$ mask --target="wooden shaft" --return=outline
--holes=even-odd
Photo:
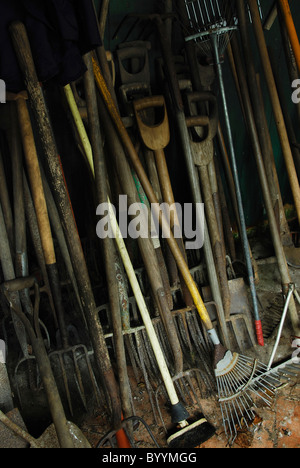
[[[297,64],[298,70],[300,73],[300,47],[299,40],[293,19],[288,0],[278,0],[283,16],[291,44],[295,57],[296,62]]]
[[[53,243],[52,235],[48,213],[44,192],[41,175],[35,142],[29,114],[26,101],[21,97],[17,99],[17,107],[21,133],[23,144],[26,163],[28,171],[34,204],[36,211],[39,228],[46,264],[49,265],[56,263],[56,258]]]
[[[114,123],[118,131],[120,137],[126,149],[132,163],[140,179],[149,200],[154,206],[158,206],[158,201],[146,174],[139,160],[138,156],[117,109],[112,99],[100,69],[96,61],[93,59],[95,79],[107,108]],[[214,328],[208,313],[199,292],[196,284],[192,277],[188,267],[175,239],[171,234],[168,238],[168,243],[186,284],[188,287],[193,298],[194,303],[203,322],[208,330],[212,330]],[[167,232],[169,229],[165,219],[161,213],[157,213],[157,216],[163,229]]]
[[[261,61],[264,69],[265,76],[267,83],[272,104],[275,120],[285,162],[291,188],[293,196],[299,223],[300,221],[300,189],[294,161],[289,141],[286,127],[282,110],[270,61],[259,13],[256,0],[248,0],[248,1],[252,16],[254,29],[261,57]]]

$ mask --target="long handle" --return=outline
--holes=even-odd
[[[122,141],[125,147],[133,165],[144,187],[145,192],[148,196],[149,200],[154,206],[158,206],[158,202],[144,169],[141,165],[139,158],[129,136],[118,111],[114,104],[100,69],[94,58],[93,60],[94,70],[96,81],[105,103]],[[214,330],[211,320],[201,297],[196,284],[192,277],[188,267],[175,239],[171,232],[171,234],[167,236],[169,245],[174,257],[193,298],[196,307],[200,316],[208,331]],[[168,224],[162,213],[156,213],[157,217],[164,232],[168,234],[169,228]]]
[[[148,310],[132,264],[121,233],[113,210],[109,198],[108,198],[110,222],[119,251],[121,257],[127,274],[144,324],[163,380],[167,392],[172,406],[176,408],[180,405],[180,402],[171,376],[163,353],[158,339]],[[179,423],[183,426],[187,426],[187,423],[183,418]]]
[[[59,323],[62,342],[64,348],[68,347],[68,342],[61,294],[60,285],[53,239],[50,224],[45,196],[40,169],[35,142],[29,113],[26,100],[20,96],[17,100],[17,107],[24,152],[32,194],[34,204],[36,212],[40,235],[47,269],[54,302]]]
[[[72,260],[74,269],[77,279],[83,307],[87,320],[96,362],[112,402],[113,420],[114,427],[119,426],[121,410],[118,389],[108,352],[102,327],[96,312],[96,305],[88,272],[70,200],[66,186],[49,116],[42,89],[38,80],[27,34],[24,25],[20,22],[13,22],[10,27],[14,46],[23,75],[25,83],[37,122],[37,126],[41,140],[45,158],[45,163],[49,171],[53,192],[62,221]]]
[[[251,260],[250,253],[248,246],[248,241],[245,217],[238,173],[233,137],[231,129],[227,100],[223,77],[222,67],[221,65],[218,47],[217,38],[214,33],[211,38],[214,53],[215,63],[219,80],[219,84],[222,98],[223,105],[230,152],[231,162],[234,180],[237,200],[241,227],[241,234],[244,254],[248,275],[254,311],[257,338],[259,346],[264,346],[264,341],[261,320],[259,314],[259,310],[254,277]]]
[[[284,289],[284,293],[286,293],[291,280],[284,251],[280,237],[274,212],[267,178],[264,164],[261,149],[258,133],[256,127],[254,115],[251,103],[249,91],[247,85],[246,77],[243,69],[237,42],[233,40],[233,48],[234,56],[237,67],[238,75],[240,84],[243,91],[243,99],[245,106],[245,111],[247,119],[247,126],[251,140],[257,165],[259,177],[269,222],[271,235],[281,277],[282,282]],[[290,308],[292,322],[296,333],[299,331],[299,324],[298,315],[294,301],[291,301]]]
[[[14,308],[15,313],[23,324],[26,330],[32,345],[34,353],[36,359],[47,398],[49,408],[53,421],[61,448],[74,448],[72,437],[70,432],[60,396],[52,370],[51,365],[39,327],[39,305],[40,303],[39,288],[35,281],[34,277],[29,278],[24,278],[17,281],[12,289],[16,292],[18,287],[22,289],[28,285],[28,281],[35,285],[35,302],[32,319],[33,325],[19,307]]]
[[[122,333],[122,319],[120,315],[120,294],[117,273],[116,271],[119,261],[115,247],[112,239],[107,238],[102,241],[106,273],[111,314],[114,333],[119,381],[120,379],[120,394],[122,406],[125,418],[132,416],[132,409],[130,399],[130,385],[128,376],[124,343]],[[97,100],[97,93],[94,79],[92,62],[90,52],[84,56],[84,61],[88,70],[84,76],[84,84],[89,124],[90,144],[92,155],[93,169],[97,195],[97,203],[107,202],[108,185],[106,173],[105,157],[103,147],[103,141],[101,133]],[[76,115],[77,105],[73,109]],[[123,442],[118,448],[124,447]]]
[[[281,9],[286,26],[290,40],[291,44],[295,57],[299,73],[300,71],[300,45],[298,36],[290,8],[288,0],[278,0],[279,5]]]
[[[160,15],[155,15],[155,21],[158,33],[160,45],[164,62],[164,67],[165,73],[161,73],[161,80],[165,82],[168,86],[166,90],[166,95],[170,96],[170,105],[173,111],[174,118],[176,122],[178,133],[184,157],[190,185],[190,188],[195,206],[198,207],[203,201],[200,187],[199,176],[196,170],[190,145],[190,141],[182,97],[171,47],[167,40],[165,26]],[[217,305],[217,310],[219,322],[224,324],[225,321],[223,304],[214,259],[205,212],[203,216],[204,222],[204,231],[205,241],[203,247],[204,255],[207,268],[208,276],[213,298]],[[201,125],[209,125],[204,120]],[[224,341],[228,341],[224,335]]]
[[[287,131],[281,106],[272,69],[263,30],[257,4],[256,0],[248,0],[248,2],[253,20],[253,25],[256,38],[267,83],[274,114],[275,120],[285,162],[297,214],[298,220],[300,223],[300,188],[293,157],[288,137]]]
[[[172,315],[168,306],[167,298],[165,292],[162,277],[160,270],[159,259],[156,255],[154,246],[150,238],[140,238],[138,240],[139,245],[148,276],[150,281],[152,290],[154,294],[167,335],[169,339],[174,357],[176,374],[182,372],[183,368],[183,358],[176,329],[175,326]],[[126,160],[122,168],[122,178],[125,188],[125,192],[129,194],[131,199],[134,199],[136,192],[129,166]],[[94,166],[91,170],[95,173]],[[122,157],[118,157],[119,161],[121,161]],[[72,113],[75,110],[72,106]],[[76,110],[74,115],[78,114]]]
[[[151,97],[135,100],[133,105],[138,126],[141,137],[145,146],[154,152],[158,177],[160,184],[163,201],[171,208],[170,213],[170,226],[173,231],[182,254],[187,262],[187,259],[181,232],[181,228],[170,178],[164,148],[170,143],[170,130],[168,117],[165,100],[163,96],[151,96]],[[164,111],[162,122],[153,125],[145,124],[141,115],[145,110],[160,108]],[[182,278],[180,278],[182,293],[187,306],[192,305],[192,299]]]

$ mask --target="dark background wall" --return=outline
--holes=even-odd
[[[223,67],[231,121],[242,189],[247,225],[252,226],[262,221],[265,215],[255,161],[246,131],[240,106],[227,57]],[[105,36],[105,48],[114,52],[117,45],[125,40],[145,39],[151,41],[152,48],[150,54],[151,63],[154,64],[154,58],[160,54],[159,47],[155,30],[144,22],[134,26],[134,19],[128,20],[115,36],[115,34],[120,23],[127,14],[134,13],[142,14],[146,13],[159,12],[163,10],[163,2],[158,0],[150,0],[146,2],[138,0],[111,0]],[[275,159],[284,203],[289,204],[293,203],[284,162],[275,124],[271,105],[260,59],[257,48],[251,24],[250,29],[252,40],[253,51],[257,71],[260,75],[267,117],[272,140]],[[281,79],[287,108],[292,119],[296,136],[298,135],[299,123],[297,116],[296,108],[291,99],[292,90],[290,79],[288,74],[278,20],[277,17],[270,31],[264,31],[268,47],[272,49],[275,59],[275,71]],[[290,5],[296,26],[300,30],[300,2],[296,0],[291,0]],[[273,4],[272,0],[260,0],[264,22]],[[175,162],[169,160],[171,173],[177,190],[176,166],[178,170],[178,154]],[[181,43],[175,28],[175,33],[173,47],[175,53],[180,52]],[[158,93],[160,92],[160,84],[153,68],[152,84]],[[98,9],[99,1],[95,0]]]

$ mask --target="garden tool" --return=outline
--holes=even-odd
[[[140,338],[141,338],[138,333],[135,333],[135,335],[137,346],[137,351],[140,359],[140,363],[144,363],[145,353],[142,354],[142,343]],[[128,330],[128,315],[125,310],[125,316],[123,316],[123,322],[125,325],[125,331]],[[147,376],[145,371],[143,371],[147,387],[149,388],[149,385],[147,381]],[[178,352],[179,350],[181,348],[178,348]],[[123,305],[126,307],[126,304]],[[141,291],[140,288],[139,291]],[[145,340],[144,343],[146,343]]]
[[[218,259],[217,264],[217,269],[223,295],[223,300],[225,316],[225,322],[223,326],[228,328],[226,331],[222,330],[222,336],[226,333],[229,337],[231,329],[233,333],[231,340],[231,349],[238,343],[239,350],[243,351],[249,342],[248,348],[255,345],[255,338],[253,332],[253,328],[249,316],[250,308],[247,289],[245,284],[243,278],[233,279],[228,280],[226,264],[226,250],[223,237],[220,233],[219,225],[224,223],[221,220],[218,224],[212,193],[215,182],[211,183],[211,179],[216,178],[215,169],[211,167],[209,171],[209,165],[212,165],[214,153],[214,146],[213,139],[217,132],[218,123],[215,96],[208,92],[195,92],[186,94],[187,106],[189,114],[186,118],[190,136],[190,144],[195,163],[199,170],[202,190],[204,194],[205,205],[215,257]],[[200,116],[193,106],[203,104],[209,102],[209,116]],[[204,136],[199,134],[200,130],[204,128]],[[209,178],[208,172],[215,174],[212,178]]]
[[[249,0],[248,2],[253,20],[253,26],[264,72],[275,118],[276,125],[287,170],[290,185],[293,196],[295,207],[297,213],[298,221],[300,221],[300,189],[294,161],[292,153],[282,110],[271,65],[266,43],[257,5],[256,1]]]
[[[68,275],[71,282],[78,306],[82,315],[81,315],[86,325],[85,317],[83,311],[81,302],[77,283],[69,251],[67,245],[57,208],[50,188],[44,172],[43,167],[41,167],[41,173],[46,202],[49,215],[50,223],[55,237],[58,243],[59,249],[61,253],[66,269]]]
[[[284,20],[286,26],[290,41],[294,54],[298,69],[300,74],[300,46],[298,36],[293,19],[292,12],[291,12],[288,0],[278,0],[277,5],[281,9]]]
[[[275,55],[272,47],[268,47],[269,54],[273,72],[277,88],[280,101],[289,138],[297,172],[299,179],[300,169],[300,148],[296,134],[294,128],[291,115],[288,106],[288,101],[286,100],[284,84],[283,83],[275,61]],[[295,247],[291,239],[290,244],[284,245],[288,262],[290,265],[295,267],[300,266],[300,262],[297,257],[299,254],[299,250],[295,248]],[[288,232],[291,237],[290,229]]]
[[[150,437],[156,449],[160,447],[149,426],[144,419],[140,417],[135,415],[122,421],[122,425],[125,431],[126,430],[126,426],[129,422],[137,425],[138,429],[140,426],[142,424]],[[116,431],[111,431],[104,435],[98,443],[96,448],[110,448],[115,449],[117,448],[116,439]],[[139,448],[134,439],[130,436],[130,443],[132,448]]]
[[[293,244],[289,227],[285,214],[276,167],[270,134],[268,130],[267,118],[264,109],[264,103],[261,88],[254,67],[254,63],[247,26],[246,13],[245,8],[242,3],[237,1],[237,9],[239,21],[239,27],[242,40],[243,50],[247,58],[245,61],[247,72],[250,93],[256,125],[267,175],[269,187],[275,214],[278,220],[280,234],[286,257],[287,262],[295,266],[300,264],[300,259],[298,260],[300,252]],[[286,119],[287,129],[289,124]],[[291,124],[289,127],[293,133]],[[278,91],[280,96],[279,86]],[[294,141],[297,139],[294,136]]]
[[[144,41],[132,41],[134,42],[120,43],[116,52],[118,61],[120,77],[122,85],[137,83],[146,83],[150,86],[150,67],[148,51],[151,49],[151,43]]]
[[[190,140],[185,118],[181,93],[180,83],[177,77],[174,59],[169,48],[165,46],[165,40],[163,28],[159,25],[160,29],[161,45],[164,50],[164,63],[167,63],[166,73],[161,70],[161,80],[170,82],[173,90],[172,93],[172,101],[170,103],[177,125],[187,168],[193,200],[196,207],[203,202],[200,186],[199,179],[194,162],[190,146]],[[205,241],[203,246],[206,268],[214,302],[217,304],[218,318],[219,324],[223,323],[223,329],[226,334],[226,328],[224,322],[224,309],[213,254],[211,243],[208,230],[206,213],[204,211],[204,235]],[[230,346],[227,334],[221,336],[225,345]],[[170,95],[170,91],[166,89],[166,95]],[[190,88],[188,83],[188,89]]]
[[[280,32],[283,46],[288,73],[290,79],[290,83],[294,83],[295,81],[299,79],[300,73],[299,75],[298,69],[295,58],[289,38],[286,26],[283,18],[282,17],[282,12],[279,7],[278,11]],[[294,104],[296,108],[297,121],[300,122],[300,102],[297,100]],[[294,161],[297,165],[298,177],[300,172],[299,167],[299,161]]]
[[[10,248],[8,236],[6,227],[1,202],[0,204],[0,240],[1,262],[2,271],[4,280],[7,281],[15,279],[15,270],[13,262],[12,255]],[[22,323],[10,306],[11,316],[15,333],[21,349],[22,355],[22,359],[28,360],[29,358],[28,345],[26,333],[25,329]],[[18,293],[14,293],[11,298],[11,303],[19,307],[21,306],[20,297]],[[30,384],[31,382],[31,370],[28,364],[28,373]]]
[[[220,87],[225,118],[230,154],[235,186],[236,195],[238,204],[239,216],[241,228],[241,235],[248,276],[249,281],[254,313],[256,334],[259,345],[263,346],[264,344],[261,322],[259,315],[258,303],[252,266],[250,252],[248,246],[248,241],[244,210],[236,161],[235,151],[228,110],[226,94],[220,57],[225,50],[235,29],[235,13],[232,7],[226,3],[220,10],[215,3],[211,0],[209,9],[205,13],[199,0],[189,3],[185,0],[185,5],[194,25],[195,33],[185,38],[186,41],[197,39],[197,42],[203,53],[209,59],[214,59],[215,64]]]
[[[11,295],[22,289],[33,287],[35,295],[35,301],[33,307],[33,312],[32,316],[26,316],[20,307],[13,306],[14,312],[23,323],[32,346],[47,397],[50,411],[61,448],[74,448],[74,443],[70,428],[68,424],[52,370],[49,357],[45,348],[44,340],[41,333],[39,317],[40,299],[39,287],[34,277],[7,281],[1,286],[9,303],[11,302]]]
[[[253,147],[257,165],[262,190],[270,227],[270,231],[282,282],[283,292],[285,295],[287,286],[291,283],[290,275],[276,220],[274,212],[267,178],[257,131],[249,93],[247,86],[246,77],[241,64],[241,59],[237,43],[233,38],[232,45],[241,88],[243,91],[243,96],[244,106],[247,117],[247,126],[249,130],[249,134]],[[293,326],[295,332],[299,332],[299,323],[298,314],[295,303],[291,299],[290,304],[290,313]]]
[[[5,223],[7,227],[7,231],[9,242],[10,247],[13,252],[14,246],[14,225],[13,218],[8,189],[5,171],[4,167],[2,154],[0,148],[0,198],[4,217]]]
[[[148,341],[141,330],[130,328],[130,324],[127,295],[124,292],[124,283],[123,276],[117,268],[117,277],[120,284],[119,289],[121,293],[123,291],[121,295],[121,299],[124,298],[121,302],[122,308],[121,307],[125,342],[128,346],[129,354],[131,357],[131,363],[135,360],[138,362],[143,374],[150,398],[151,403],[152,402],[151,397],[152,393],[147,371],[153,364],[147,364],[147,358],[149,355],[149,348]],[[158,334],[162,332],[161,321],[156,318],[156,330]],[[163,333],[161,341],[164,345],[166,342],[166,338]],[[170,349],[169,352],[165,352],[164,356],[170,356]],[[135,338],[136,347],[133,343],[133,335]],[[171,351],[173,351],[172,343],[171,345]],[[135,316],[134,312],[133,308],[133,315]],[[163,349],[166,349],[165,345]],[[179,346],[177,352],[180,348]]]
[[[142,293],[133,268],[132,264],[113,211],[110,202],[108,198],[110,220],[111,224],[122,260],[138,305],[159,368],[172,406],[172,423],[177,425],[173,434],[169,435],[168,440],[169,447],[174,448],[178,447],[183,448],[194,447],[209,439],[216,432],[207,420],[203,417],[190,424],[186,419],[190,416],[179,400],[174,385],[156,334]]]
[[[147,273],[155,296],[155,300],[158,306],[164,326],[172,348],[175,363],[174,365],[179,373],[183,365],[182,359],[182,355],[174,323],[167,303],[156,255],[153,255],[154,247],[151,239],[144,239],[140,238],[138,239]],[[122,175],[122,180],[127,191],[130,195],[130,199],[135,201],[139,200],[130,169],[128,165],[123,166],[122,170],[118,173]],[[114,142],[115,146],[117,143],[117,139],[115,138],[108,142]],[[119,157],[118,163],[121,162]]]
[[[45,160],[45,170],[47,170],[56,203],[60,214],[70,253],[87,322],[94,353],[95,360],[107,391],[106,395],[111,403],[113,427],[118,427],[121,420],[121,410],[118,390],[103,333],[102,327],[96,315],[96,305],[76,224],[57,149],[43,92],[38,80],[27,34],[25,27],[21,22],[14,22],[10,27],[14,47],[24,78],[25,84],[37,123],[38,132],[42,146]]]
[[[22,147],[15,103],[10,103],[10,115],[11,129],[10,140],[13,181],[14,218],[14,222],[15,232],[14,236],[15,242],[14,252],[15,266],[15,271],[16,277],[25,277],[29,275],[28,268],[27,239],[26,228],[23,182],[23,160]],[[30,313],[31,309],[31,303],[28,290],[20,291],[20,298],[25,311]]]
[[[187,106],[189,114],[186,118],[187,126],[189,130],[191,150],[194,158],[194,162],[198,169],[200,177],[202,191],[204,195],[204,201],[207,214],[210,236],[215,257],[216,266],[220,283],[224,309],[226,318],[229,318],[230,312],[230,295],[227,280],[225,250],[222,244],[220,231],[213,199],[212,186],[210,182],[208,166],[212,163],[214,154],[213,140],[216,134],[218,121],[216,99],[211,93],[188,93],[186,96],[188,102]],[[198,105],[206,103],[207,101],[210,107],[209,116],[203,116],[195,115],[193,107],[198,104]],[[204,137],[198,133],[204,128]]]
[[[178,341],[178,339],[172,317],[169,309],[156,255],[154,255],[154,247],[149,233],[149,237],[145,238],[139,237],[137,240],[142,256],[143,261],[151,287],[156,304],[159,311],[172,347],[174,359],[174,364],[177,369],[182,369],[182,355]],[[128,196],[128,204],[131,205],[135,203],[139,203],[139,199],[132,175],[131,169],[125,157],[120,157],[124,152],[123,148],[115,129],[107,113],[107,109],[103,102],[99,99],[98,104],[100,111],[101,122],[105,131],[106,135],[110,135],[107,139],[107,144],[111,155],[113,159],[115,168],[123,191]],[[145,226],[149,224],[145,218]]]
[[[46,291],[51,309],[52,315],[55,328],[58,329],[58,322],[55,308],[50,285],[45,261],[43,249],[40,236],[36,214],[33,202],[31,193],[29,187],[27,177],[24,170],[23,173],[23,189],[26,218],[36,258],[41,274],[44,285],[43,286],[43,291]]]
[[[187,261],[182,235],[182,227],[178,215],[170,179],[164,150],[168,145],[170,141],[170,132],[167,111],[163,96],[155,96],[147,98],[134,100],[133,105],[135,112],[135,116],[141,137],[145,146],[154,152],[156,163],[157,172],[159,178],[163,201],[167,204],[170,210],[170,227],[175,235],[180,248]],[[163,113],[163,119],[158,123],[150,122],[147,117],[151,111],[159,110],[160,108]],[[184,300],[187,306],[193,306],[192,299],[188,291],[182,278],[180,279],[181,287]]]
[[[150,42],[140,41],[121,43],[117,52],[119,63],[121,85],[119,89],[122,101],[124,105],[129,119],[134,116],[133,102],[138,99],[151,96],[151,80],[148,51],[150,50],[151,46]],[[173,302],[172,295],[170,291],[170,283],[178,287],[179,281],[178,274],[174,273],[174,262],[170,261],[170,257],[168,247],[166,249],[167,260],[165,262],[159,237],[155,237],[153,241],[160,266],[161,273],[170,309],[173,309]],[[144,153],[146,161],[157,186],[157,190],[159,190],[159,184],[157,174],[154,170],[155,164],[153,160],[153,153],[146,147]],[[141,202],[146,204],[150,209],[148,199],[144,194],[140,183],[136,174],[132,173],[134,178]],[[130,74],[125,68],[123,63],[125,60],[129,61],[130,67]],[[170,275],[169,279],[166,263],[169,269]],[[130,127],[134,124],[132,121]]]
[[[211,61],[211,57],[206,57],[196,39],[195,41],[185,41],[185,47],[190,70],[190,76],[194,91],[199,92],[211,90],[216,75],[213,67],[207,66],[206,60]],[[227,181],[227,185],[230,191],[231,200],[240,234],[241,232],[241,226],[234,182],[232,172],[220,122],[219,121],[217,136],[226,176]],[[194,33],[194,23],[186,7],[185,3],[180,0],[177,3],[178,12],[184,36],[189,36]],[[252,254],[251,248],[248,242],[248,247],[253,269],[255,283],[258,284],[259,278],[256,262]],[[227,227],[225,232],[228,239],[228,245],[232,245],[232,233],[230,234],[227,223]],[[219,5],[215,9],[213,5],[213,12],[218,11]],[[235,255],[232,255],[231,260],[235,261]],[[207,9],[212,13],[210,5]],[[209,45],[206,49],[209,53]],[[195,12],[198,12],[196,5]],[[218,214],[218,209],[215,210]],[[219,194],[220,196],[220,187]]]
[[[246,411],[253,406],[251,395],[252,390],[257,393],[262,389],[262,397],[266,403],[271,404],[275,391],[274,383],[265,382],[261,375],[263,365],[257,361],[237,353],[233,353],[222,346],[218,335],[214,327],[195,283],[186,264],[185,260],[172,233],[168,236],[168,243],[191,294],[200,317],[213,344],[215,353],[214,368],[218,387],[219,399],[224,415],[224,425],[231,444],[236,435],[230,435],[231,431],[235,426],[236,418],[239,412],[247,417]],[[107,108],[129,157],[139,177],[150,202],[157,207],[157,200],[146,174],[128,134],[117,109],[114,104],[98,64],[93,58],[94,73],[97,85]],[[155,212],[161,227],[166,234],[170,230],[168,223],[161,212]],[[159,29],[163,27],[161,15],[153,15]],[[268,398],[263,398],[267,387]]]
[[[248,297],[248,292],[243,280],[239,278],[228,281],[230,292],[231,312],[236,314],[235,316],[231,315],[231,324],[234,331],[234,343],[242,350],[255,344],[255,338],[253,334],[252,326],[248,316],[250,308]],[[208,271],[212,277],[210,280],[211,291],[206,297],[206,301],[211,301],[213,297],[217,305],[216,309],[218,313],[217,317],[223,341],[227,347],[233,346],[230,342],[229,329],[226,325],[223,303],[221,300],[217,301],[219,284],[212,254],[209,244],[210,240],[209,235],[205,235],[204,250],[206,254],[208,265]],[[199,177],[194,177],[196,175],[196,167],[194,163],[194,158],[191,149],[191,137],[189,133],[186,136],[187,125],[179,121],[183,140],[185,143],[184,152],[188,162],[192,156],[192,162],[189,163],[189,173],[195,183],[192,185],[195,200],[201,200]],[[218,212],[219,201],[217,200],[216,185],[217,187],[216,175],[214,166],[211,162],[208,167],[212,189],[215,192],[213,196],[218,203],[214,203],[214,209]],[[189,86],[185,92],[187,96],[193,96],[192,91]],[[222,254],[225,260],[225,247],[222,245]],[[195,147],[199,146],[201,142],[196,142]],[[174,77],[174,71],[169,75]],[[180,99],[178,92],[176,97]],[[219,228],[221,221],[217,223]],[[173,87],[177,86],[175,81]],[[207,123],[207,116],[204,123]],[[173,64],[169,64],[170,69]],[[203,291],[208,288],[202,288]],[[223,241],[221,234],[222,243]]]
[[[132,403],[125,351],[125,348],[122,333],[122,322],[120,314],[124,306],[122,292],[119,279],[122,275],[118,269],[119,261],[115,247],[112,239],[107,238],[102,241],[110,306],[115,351],[118,370],[118,375],[122,408],[122,414],[127,418],[132,416]],[[104,146],[100,128],[95,82],[94,80],[92,63],[90,54],[85,54],[84,59],[87,69],[84,79],[85,94],[87,107],[88,123],[91,141],[91,146],[93,157],[92,161],[97,195],[97,200],[99,204],[106,201],[107,195],[109,189],[108,184],[104,153]],[[120,448],[125,447],[127,442],[125,433],[122,428],[117,432],[119,439],[119,444]],[[119,438],[123,435],[123,439]]]
[[[59,372],[62,374],[65,390],[71,414],[73,414],[70,391],[68,383],[67,372],[67,362],[70,357],[74,367],[76,381],[83,404],[87,408],[83,382],[78,362],[84,359],[86,364],[95,394],[98,399],[98,393],[95,377],[93,373],[88,352],[85,346],[81,344],[70,346],[69,341],[68,332],[65,321],[65,313],[62,301],[62,296],[56,260],[56,255],[51,230],[41,173],[39,165],[35,143],[26,101],[24,98],[17,95],[15,97],[17,104],[19,122],[28,174],[30,181],[34,205],[37,216],[38,225],[50,284],[57,314],[62,349],[50,353],[49,357],[50,361],[57,359]]]

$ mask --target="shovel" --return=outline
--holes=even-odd
[[[186,117],[187,126],[189,130],[191,149],[196,167],[198,167],[205,203],[212,244],[214,250],[221,289],[223,293],[223,300],[226,324],[222,325],[229,328],[227,332],[222,329],[222,334],[229,337],[229,330],[233,330],[233,337],[234,343],[237,343],[240,350],[244,350],[249,340],[251,346],[255,345],[255,338],[249,315],[250,307],[247,290],[243,278],[227,280],[226,259],[226,250],[223,237],[220,231],[221,220],[218,223],[217,214],[217,208],[213,203],[213,189],[214,185],[211,181],[216,175],[213,162],[214,150],[214,146],[213,139],[217,133],[218,122],[216,97],[209,92],[193,92],[186,95],[188,106],[190,116]],[[209,116],[194,115],[196,105],[202,105],[208,102]],[[204,128],[204,137],[200,138],[199,134],[200,128]]]
[[[60,448],[54,424],[51,424],[37,440],[22,427],[14,421],[17,418],[22,420],[21,416],[17,408],[11,412],[9,417],[0,410],[0,421],[6,428],[10,439],[13,432],[19,439],[25,440],[24,442],[28,443],[31,449]],[[71,438],[73,441],[73,448],[82,448],[86,449],[91,447],[81,430],[73,423],[67,420],[67,426],[69,430]]]
[[[135,100],[133,104],[136,119],[141,137],[146,147],[151,150],[154,151],[157,171],[160,183],[163,201],[168,204],[170,211],[170,227],[176,235],[178,245],[187,262],[187,259],[181,232],[181,226],[178,215],[170,179],[164,150],[168,145],[170,141],[170,132],[166,105],[163,96],[153,96],[147,98]],[[146,121],[150,110],[159,109],[163,111],[163,117],[160,123],[151,124]],[[182,292],[187,306],[193,306],[193,301],[180,274],[180,280]],[[147,117],[142,119],[142,115]]]
[[[41,333],[39,321],[39,316],[40,294],[39,287],[34,277],[19,279],[6,282],[2,285],[3,291],[9,303],[10,301],[10,295],[22,289],[34,287],[35,295],[35,301],[33,309],[33,316],[27,317],[20,308],[13,307],[15,313],[24,325],[34,351],[45,390],[51,414],[59,442],[61,448],[74,448],[74,440],[71,434],[70,427],[66,418],[58,390],[52,370],[49,358],[45,348],[44,341]],[[5,420],[2,413],[1,420]]]
[[[79,366],[79,360],[84,358],[95,393],[96,399],[98,396],[96,382],[89,359],[88,353],[86,347],[80,344],[73,346],[69,345],[68,333],[65,321],[65,313],[62,298],[54,245],[51,230],[42,178],[29,114],[26,101],[23,95],[13,96],[9,95],[9,99],[15,99],[17,103],[18,115],[26,162],[38,224],[49,279],[58,319],[62,350],[51,352],[50,359],[57,359],[59,364],[59,372],[63,375],[64,386],[66,393],[71,414],[73,414],[71,395],[68,382],[66,366],[67,356],[71,357],[75,371],[75,378],[84,407],[86,408],[86,400],[81,372]]]

